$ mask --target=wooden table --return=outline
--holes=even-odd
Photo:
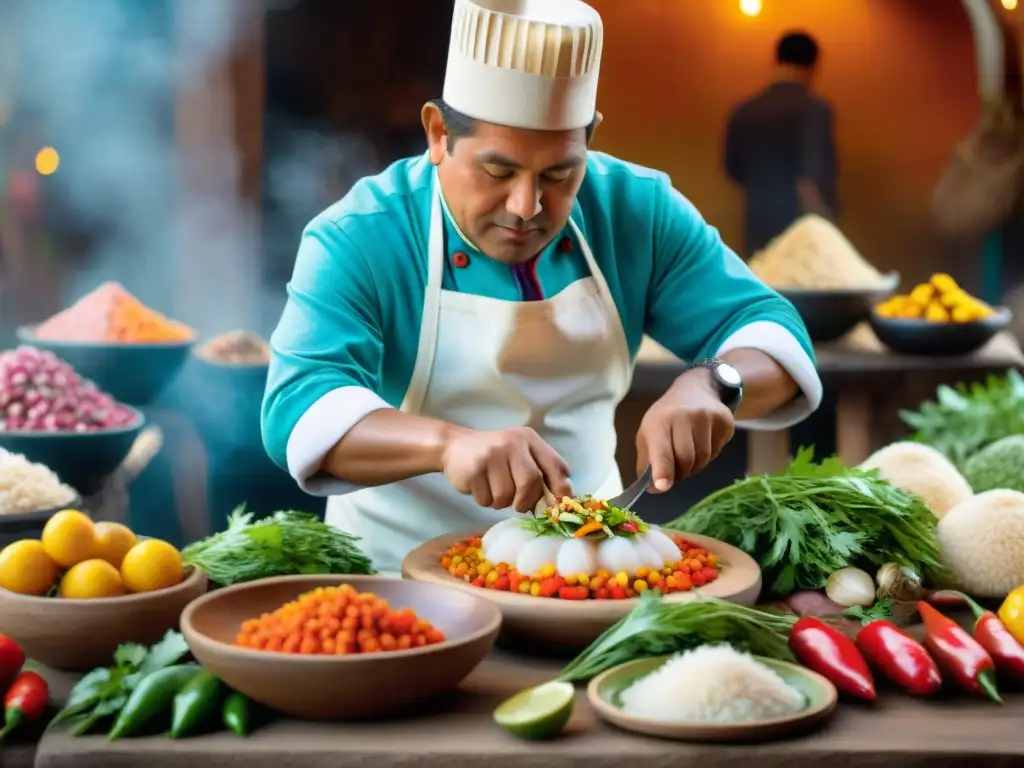
[[[974,355],[950,358],[895,355],[885,350],[865,324],[839,342],[816,347],[818,370],[826,390],[834,393],[837,400],[837,454],[848,465],[860,464],[873,450],[890,441],[884,429],[886,415],[890,415],[906,400],[915,403],[933,396],[936,385],[983,377],[989,373],[1001,373],[1010,368],[1024,367],[1024,356],[1018,343],[1008,331],[998,335]],[[646,338],[638,356],[634,379],[634,392],[658,398],[681,372],[684,363],[652,340]],[[782,469],[787,462],[791,448],[788,430],[776,432],[752,431],[748,433],[748,473],[757,474]]]
[[[158,736],[110,742],[101,736],[73,739],[61,730],[45,733],[34,755],[35,768],[188,768],[199,765],[214,768],[334,768],[340,765],[373,768],[477,768],[532,767],[539,768],[617,768],[629,762],[649,768],[696,768],[755,762],[759,768],[791,768],[798,765],[850,768],[918,766],[960,768],[974,761],[989,768],[1020,766],[1024,750],[1024,694],[1011,695],[1002,707],[980,700],[921,701],[895,693],[885,693],[874,708],[843,704],[824,729],[795,739],[763,745],[725,746],[686,744],[632,735],[607,726],[596,717],[581,689],[566,736],[547,743],[522,742],[506,734],[491,722],[491,713],[498,703],[521,688],[548,680],[560,665],[550,661],[495,654],[475,671],[456,694],[425,707],[422,714],[385,722],[339,724],[287,721],[273,723],[244,740],[227,733],[176,741]],[[0,767],[29,766],[30,749],[14,745],[0,751]],[[56,689],[67,691],[70,680],[64,675],[47,673]]]

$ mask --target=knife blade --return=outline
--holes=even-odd
[[[629,511],[649,488],[653,474],[652,466],[648,465],[644,472],[628,487],[621,493],[606,501],[610,506]]]

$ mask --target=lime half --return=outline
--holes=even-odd
[[[494,719],[497,724],[514,735],[524,739],[535,740],[550,739],[560,734],[571,717],[575,698],[575,690],[572,683],[553,681],[520,692],[498,706],[494,713]]]

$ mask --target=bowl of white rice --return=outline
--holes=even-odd
[[[0,447],[0,548],[18,539],[38,537],[49,518],[58,511],[70,507],[78,509],[81,505],[81,498],[73,488],[61,481],[57,474],[42,464],[31,462],[24,455],[8,452]]]
[[[588,686],[588,699],[601,719],[625,730],[675,740],[701,742],[749,742],[770,740],[800,733],[824,723],[834,711],[838,698],[836,688],[821,675],[792,663],[755,656],[737,650],[728,645],[705,645],[675,655],[635,660],[609,670],[594,678]]]

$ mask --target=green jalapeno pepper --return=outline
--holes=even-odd
[[[172,738],[182,738],[193,734],[220,711],[224,699],[229,691],[226,687],[215,675],[203,669],[185,685],[174,697],[172,709],[172,722],[170,734]]]
[[[135,734],[157,718],[170,712],[174,698],[201,670],[197,664],[173,666],[158,670],[143,678],[125,703],[108,735],[109,741]]]
[[[231,692],[223,704],[222,715],[223,723],[229,730],[242,737],[247,736],[250,730],[251,708],[249,699],[239,692]]]

